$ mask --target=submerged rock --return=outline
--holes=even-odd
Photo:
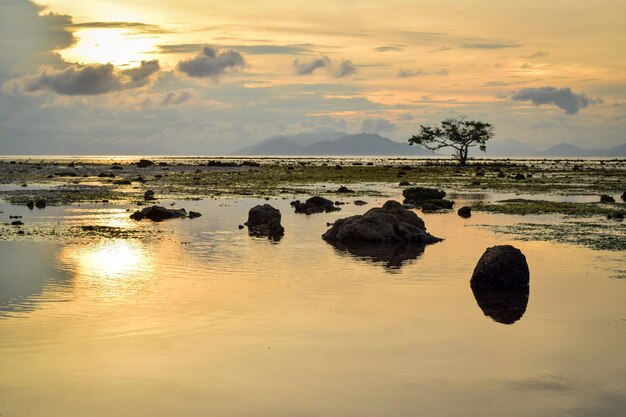
[[[529,286],[529,268],[525,257],[520,250],[510,245],[498,245],[487,249],[479,260],[474,270],[470,281],[472,288],[477,288],[497,290],[518,290]]]
[[[471,208],[467,206],[465,206],[458,209],[457,213],[460,217],[467,218],[471,217]]]
[[[341,210],[339,207],[335,206],[334,202],[328,199],[324,198],[320,196],[313,196],[305,201],[305,203],[301,203],[298,199],[290,204],[295,208],[295,212],[309,215],[309,214],[338,211]]]
[[[248,215],[248,219],[245,224],[248,228],[249,235],[254,236],[258,236],[269,237],[270,239],[279,240],[284,234],[284,229],[281,223],[281,214],[279,210],[268,204],[258,205],[250,209]]]
[[[387,243],[396,242],[422,244],[424,245],[438,242],[442,240],[427,233],[424,223],[414,212],[406,209],[398,202],[391,200],[385,203],[381,208],[372,208],[364,214],[337,220],[329,230],[321,237],[328,242],[359,243]]]
[[[131,219],[139,221],[146,218],[157,222],[169,219],[176,218],[182,218],[187,217],[187,213],[185,209],[170,209],[160,206],[156,206],[144,207],[141,211],[137,211],[130,215]]]

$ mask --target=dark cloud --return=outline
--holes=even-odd
[[[374,48],[374,51],[379,52],[390,52],[401,51],[405,48],[404,47],[403,45],[387,45],[383,46]]]
[[[163,98],[160,103],[161,106],[174,106],[182,104],[190,100],[193,96],[191,92],[184,90],[182,91],[172,92],[168,92]]]
[[[235,71],[245,66],[245,61],[242,55],[238,52],[234,50],[224,50],[222,51],[210,46],[203,46],[198,54],[194,57],[183,60],[178,63],[177,69],[190,77],[199,78],[205,78],[209,77],[214,79],[218,79],[220,75],[228,71]]]
[[[516,101],[530,101],[536,106],[548,104],[553,105],[565,110],[566,114],[571,115],[578,113],[578,111],[591,105],[602,104],[603,100],[599,98],[590,98],[583,94],[576,94],[569,88],[542,87],[540,88],[525,88],[513,93],[510,98]]]
[[[110,29],[127,29],[133,32],[151,34],[157,34],[170,33],[170,32],[157,25],[138,22],[86,22],[82,23],[78,23],[69,25],[68,28],[95,28]]]
[[[59,63],[58,56],[53,55],[52,51],[69,47],[75,43],[76,39],[72,33],[67,27],[72,24],[71,16],[52,13],[43,13],[44,9],[31,1],[19,0],[0,0],[0,47],[3,57],[0,61],[0,70],[16,71],[20,72],[31,71],[41,65],[55,65]]]
[[[301,62],[297,59],[293,62],[293,66],[295,71],[297,75],[310,75],[316,70],[320,68],[328,67],[331,62],[330,60],[326,55],[308,62]]]
[[[148,83],[151,76],[160,70],[158,61],[142,61],[140,67],[124,70],[120,70],[111,64],[72,65],[62,70],[58,70],[46,67],[34,76],[28,76],[8,82],[5,86],[5,90],[27,93],[32,93],[42,91],[49,91],[61,95],[71,96],[90,95],[99,95],[121,90],[140,87]]]
[[[348,60],[343,60],[340,64],[339,68],[335,71],[335,77],[340,78],[342,78],[353,74],[357,72],[357,70],[352,61]]]
[[[406,78],[422,76],[448,76],[450,72],[446,69],[443,69],[432,72],[428,72],[424,70],[420,69],[416,69],[412,70],[398,70],[398,77],[402,78]]]
[[[374,119],[369,118],[362,121],[361,132],[372,133],[376,133],[376,134],[387,131],[393,131],[397,129],[396,125],[389,121],[385,119],[380,118]]]

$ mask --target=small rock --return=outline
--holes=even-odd
[[[360,206],[368,204],[366,201],[360,200],[354,200],[353,203],[354,204],[358,206]]]
[[[248,228],[249,235],[254,236],[260,236],[267,237],[274,240],[279,240],[284,234],[284,229],[281,223],[281,214],[279,210],[268,204],[258,205],[250,209],[248,215],[248,219],[245,224]]]
[[[517,173],[514,178],[516,181],[525,180],[526,178],[526,176],[525,175],[521,173]]]
[[[338,211],[342,209],[335,206],[332,200],[324,198],[320,196],[313,196],[305,201],[305,203],[301,203],[297,200],[292,204],[295,209],[295,212],[309,215],[316,213]]]
[[[198,212],[192,211],[190,211],[189,214],[189,218],[191,219],[196,218],[202,216],[202,214]]]
[[[457,213],[460,217],[467,218],[471,217],[471,208],[467,206],[465,206],[458,209]]]
[[[607,195],[604,195],[604,194],[600,196],[600,202],[603,203],[615,203],[615,199],[611,196]]]
[[[35,202],[35,207],[41,209],[45,208],[47,204],[45,200],[41,199]]]
[[[399,184],[399,186],[410,186],[411,184],[410,182],[406,181],[401,181]]]
[[[338,193],[354,193],[354,190],[352,190],[344,186],[342,186],[335,192]]]
[[[22,235],[26,234],[25,233],[24,230],[20,229],[21,230],[18,230],[17,234]]]
[[[141,159],[140,161],[136,163],[136,166],[140,168],[145,168],[149,166],[155,165],[153,161],[148,160],[144,159]]]
[[[425,201],[425,200],[442,199],[444,198],[446,194],[444,191],[433,188],[421,187],[414,187],[403,190],[403,196],[405,197],[404,204],[414,204]]]
[[[138,221],[146,218],[156,222],[174,218],[180,218],[187,217],[187,213],[185,209],[170,209],[160,206],[152,206],[148,207],[144,207],[141,211],[137,211],[131,214],[130,218]]]
[[[30,200],[26,203],[26,204],[28,208],[32,210],[33,209],[35,205],[34,201]]]
[[[25,224],[22,221],[18,220],[11,222],[11,225],[16,226],[21,226]]]
[[[147,201],[155,200],[155,198],[154,194],[155,194],[153,190],[147,190],[144,194],[144,200]]]

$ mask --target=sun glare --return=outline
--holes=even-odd
[[[124,29],[86,29],[78,31],[75,35],[80,40],[71,48],[59,52],[65,60],[69,62],[78,62],[86,64],[91,63],[110,63],[117,66],[136,66],[143,60],[153,59],[152,52],[156,47],[157,39],[151,36],[131,33]]]

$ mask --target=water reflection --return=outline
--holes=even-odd
[[[478,305],[486,316],[490,317],[496,322],[509,325],[515,323],[523,317],[527,307],[529,296],[529,286],[522,289],[512,291],[500,290],[495,290],[476,287],[472,287],[472,291],[476,300]]]
[[[66,299],[59,294],[66,295],[73,287],[71,275],[64,270],[51,268],[50,265],[55,265],[58,249],[57,245],[28,245],[12,242],[1,242],[0,247],[0,264],[2,268],[0,275],[0,316],[10,316],[16,313],[24,313],[34,311],[43,301]]]
[[[67,267],[75,272],[77,288],[100,295],[113,299],[120,299],[131,295],[144,286],[153,272],[155,261],[146,251],[145,244],[139,241],[116,239],[106,239],[95,244],[83,245],[66,245],[58,257]]]
[[[399,269],[406,263],[416,258],[424,252],[425,245],[408,244],[404,243],[392,244],[348,244],[340,242],[334,243],[328,242],[334,246],[338,253],[374,263],[383,263],[385,268],[393,270]]]

